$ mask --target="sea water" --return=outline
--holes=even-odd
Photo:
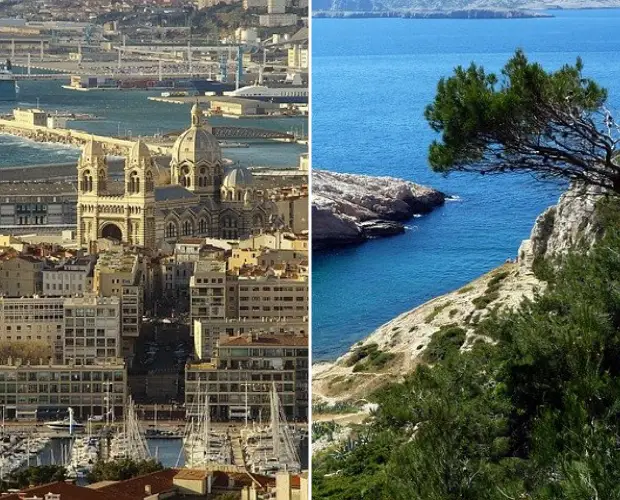
[[[61,81],[19,81],[20,90],[17,103],[0,102],[0,114],[11,113],[14,107],[33,108],[38,106],[50,113],[63,112],[94,115],[100,119],[93,121],[70,121],[68,127],[110,136],[118,135],[136,138],[141,135],[163,134],[188,128],[190,123],[190,104],[185,105],[171,104],[148,100],[148,96],[158,96],[160,92],[148,91],[100,91],[82,92],[63,89]],[[42,144],[0,134],[0,167],[48,163],[61,163],[76,160],[80,154],[78,148],[54,144]],[[240,138],[239,142],[250,143],[250,148],[224,148],[224,156],[247,167],[255,166],[296,167],[299,161],[299,155],[307,150],[306,146],[294,143],[246,141]],[[208,122],[214,126],[232,126],[261,128],[282,131],[308,132],[304,118],[230,119],[213,116]]]
[[[454,67],[475,61],[497,72],[519,46],[532,58],[552,70],[581,56],[585,65],[584,73],[609,89],[611,110],[620,118],[620,10],[585,10],[581,11],[552,11],[554,18],[505,20],[313,19],[312,151],[314,168],[374,175],[388,175],[426,184],[459,198],[425,217],[413,219],[404,235],[371,241],[358,246],[313,255],[313,354],[315,360],[334,358],[388,320],[436,296],[457,288],[516,255],[521,240],[528,238],[536,216],[556,201],[562,189],[558,186],[538,183],[527,177],[504,176],[488,178],[470,174],[445,177],[432,173],[427,162],[428,146],[435,136],[423,118],[424,107],[433,99],[439,77],[449,75]]]

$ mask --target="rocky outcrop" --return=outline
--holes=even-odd
[[[461,289],[434,299],[411,311],[406,312],[382,326],[335,361],[322,363],[313,366],[313,393],[316,401],[331,403],[362,398],[388,383],[399,380],[423,360],[421,356],[434,334],[443,327],[457,325],[466,331],[465,347],[480,338],[476,333],[476,325],[493,309],[515,309],[525,297],[532,298],[536,291],[543,290],[546,284],[538,279],[531,270],[536,259],[552,259],[565,254],[572,248],[590,248],[602,235],[602,226],[597,215],[597,205],[603,194],[599,188],[593,187],[585,190],[574,187],[563,194],[556,205],[549,208],[538,217],[532,230],[530,239],[524,241],[519,250],[519,265],[509,263],[479,278]],[[373,344],[376,351],[390,356],[390,363],[377,371],[357,370],[351,361],[356,355],[356,350]]]
[[[529,239],[523,242],[519,251],[519,261],[522,266],[529,267],[538,259],[552,259],[562,255],[572,248],[589,248],[602,234],[602,229],[596,214],[596,205],[603,195],[601,187],[591,187],[586,190],[572,187],[561,196],[557,204],[544,211],[536,220]]]
[[[364,175],[336,173],[318,170],[312,172],[312,236],[314,249],[322,249],[351,244],[361,243],[366,239],[402,233],[405,229],[402,223],[417,214],[424,214],[443,204],[446,198],[442,192],[407,181],[390,177],[373,177]]]

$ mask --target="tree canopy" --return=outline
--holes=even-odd
[[[490,338],[493,342],[476,341],[469,350],[451,349],[431,366],[422,364],[402,382],[380,391],[373,397],[380,405],[371,424],[359,429],[355,439],[337,449],[323,452],[313,461],[313,498],[332,500],[382,499],[387,500],[620,499],[620,306],[620,208],[610,200],[598,207],[607,233],[588,255],[577,249],[557,266],[546,269],[548,288],[514,312],[495,313],[475,326],[475,333]]]
[[[451,77],[440,79],[434,101],[425,109],[425,117],[434,131],[441,134],[440,140],[434,140],[429,149],[429,162],[434,171],[445,173],[460,171],[487,174],[518,172],[532,174],[539,179],[563,179],[606,188],[620,194],[620,164],[615,157],[620,133],[613,117],[606,107],[607,91],[591,79],[584,77],[582,60],[578,58],[574,65],[567,64],[555,71],[546,71],[540,64],[530,62],[523,51],[518,50],[502,69],[501,74],[487,73],[483,67],[473,63],[467,68],[458,66]]]
[[[88,482],[95,482],[109,480],[120,481],[162,470],[163,470],[162,464],[153,459],[147,460],[136,461],[129,458],[119,459],[120,460],[106,462],[104,461],[98,461],[88,475]]]

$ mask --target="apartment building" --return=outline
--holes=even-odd
[[[308,334],[308,322],[303,320],[293,321],[285,321],[275,318],[262,318],[258,320],[229,318],[221,320],[195,321],[194,326],[194,353],[197,358],[203,360],[211,359],[216,351],[219,342],[225,339],[245,335],[263,336],[268,335],[291,335],[302,336]]]
[[[220,248],[205,244],[204,239],[198,238],[182,238],[175,246],[173,255],[164,258],[161,262],[161,288],[163,296],[169,300],[178,301],[181,309],[189,302],[190,292],[190,280],[194,272],[194,263],[202,259],[207,260],[223,260],[225,252]]]
[[[30,296],[41,293],[42,289],[42,273],[44,266],[44,261],[35,257],[26,255],[15,255],[4,260],[0,260],[0,295],[8,297],[15,297]]]
[[[62,362],[62,344],[64,324],[64,299],[48,297],[30,296],[32,297],[0,297],[0,341],[39,341],[47,343],[50,349],[50,355],[54,357],[55,362]]]
[[[93,292],[102,297],[118,297],[121,302],[121,322],[122,354],[130,363],[134,353],[135,341],[140,333],[144,311],[144,270],[139,255],[133,253],[118,251],[108,251],[100,254],[94,269],[93,284]]]
[[[208,401],[212,417],[226,420],[243,415],[256,420],[269,418],[270,393],[274,384],[285,414],[288,419],[307,419],[308,413],[308,335],[278,334],[259,335],[245,334],[230,338],[224,336],[219,343],[213,361],[187,365],[185,375],[185,400],[187,416],[196,416],[204,403],[204,394],[208,394]]]
[[[264,271],[260,268],[249,270],[247,275],[229,276],[226,284],[229,298],[227,305],[228,317],[243,318],[257,320],[264,318],[291,319],[301,319],[308,316],[308,280],[306,275],[286,271],[279,275],[274,272]]]
[[[115,360],[111,363],[98,363],[87,366],[70,366],[49,364],[33,365],[23,365],[18,360],[5,365],[0,365],[0,406],[4,406],[7,419],[30,420],[37,418],[56,418],[59,412],[66,412],[69,407],[73,408],[77,420],[82,420],[94,415],[104,415],[109,410],[117,418],[122,417],[127,394],[127,374],[123,360]]]
[[[100,297],[93,295],[83,297],[67,298],[64,302],[64,327],[63,350],[63,364],[86,365],[94,365],[97,360],[113,360],[119,358],[121,354],[121,300],[117,297]]]
[[[195,263],[193,275],[190,280],[190,313],[192,324],[196,321],[217,320],[223,320],[226,316],[226,262],[217,260],[202,260]]]
[[[96,263],[96,256],[87,256],[68,259],[51,268],[42,270],[42,293],[48,296],[71,296],[82,295],[92,291],[94,267]]]

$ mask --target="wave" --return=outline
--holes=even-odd
[[[445,199],[446,202],[462,202],[463,200],[460,196],[456,195],[449,195],[451,196],[447,196]]]
[[[42,142],[19,136],[11,135],[13,134],[0,133],[0,140],[3,144],[20,148],[29,148],[43,150],[72,151],[80,151],[81,147],[76,145],[60,143],[58,142]]]

